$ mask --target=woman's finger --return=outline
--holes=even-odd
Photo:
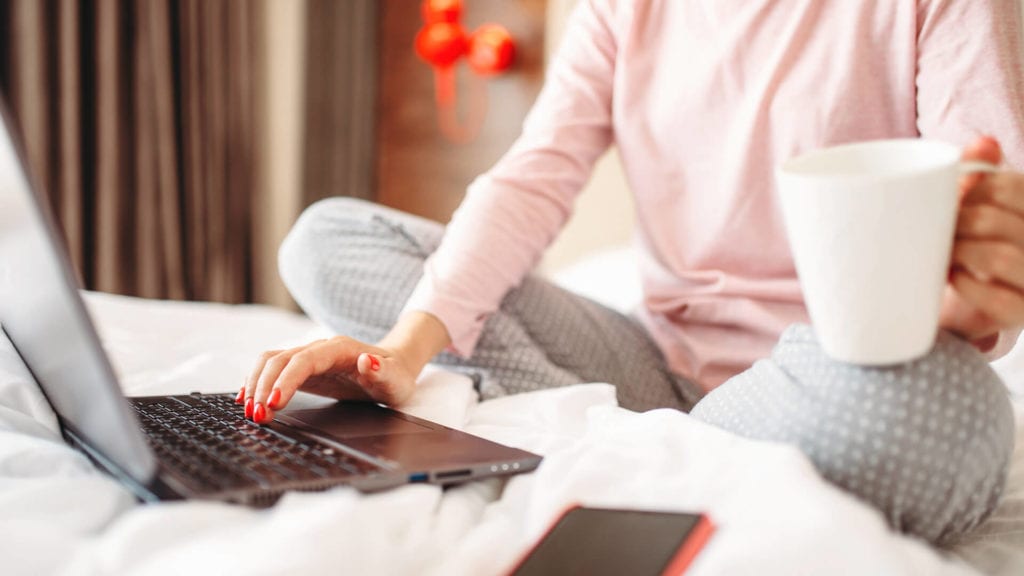
[[[1019,216],[1024,217],[1024,174],[1007,171],[987,175],[984,179],[978,181],[967,191],[963,198],[963,206],[986,204],[1001,207],[1014,213]]]
[[[381,350],[363,351],[368,347],[353,341],[311,348],[293,356],[275,384],[268,401],[269,413],[284,408],[298,390],[341,400],[358,400],[379,402],[394,405],[406,400],[411,392],[411,377],[398,359],[385,354]]]
[[[407,399],[411,391],[411,386],[407,385],[412,378],[398,359],[390,356],[367,353],[362,353],[357,360],[357,366],[359,374],[358,380],[366,392],[375,401],[390,405],[400,404]]]
[[[246,409],[246,415],[256,422],[266,421],[267,411],[267,399],[276,381],[295,355],[299,354],[311,345],[307,345],[282,352],[269,358],[265,364],[258,380],[255,392],[252,398],[252,410],[247,400]]]
[[[980,240],[959,240],[954,246],[952,260],[954,268],[961,267],[982,282],[996,282],[1005,284],[1009,288],[1024,293],[1024,252],[1020,246],[1002,241]]]
[[[1024,247],[1024,217],[1016,213],[995,205],[987,203],[965,204],[959,212],[956,233],[958,239],[993,240],[1001,240]]]
[[[965,161],[975,161],[984,162],[998,166],[1002,160],[1002,151],[998,141],[991,137],[985,136],[978,138],[970,145],[965,148],[961,158]],[[981,183],[989,178],[988,174],[977,172],[964,174],[960,180],[960,193],[962,198],[968,194]]]
[[[283,350],[270,350],[260,354],[252,372],[248,376],[239,397],[236,397],[236,402],[245,405],[245,416],[251,419],[254,409],[254,397],[259,379],[268,361],[273,357],[281,353]]]
[[[968,303],[996,322],[1002,328],[1021,325],[1024,321],[1024,296],[1019,292],[1008,287],[979,280],[970,274],[961,270],[954,270],[951,276],[951,284],[960,296]]]
[[[267,407],[271,413],[285,407],[299,389],[312,378],[329,373],[335,374],[354,369],[355,363],[353,356],[358,354],[353,345],[354,341],[339,338],[318,342],[306,347],[292,356],[268,388]]]
[[[372,401],[374,400],[366,391],[361,384],[341,373],[327,373],[319,375],[313,375],[300,385],[298,390],[315,395],[342,400]]]
[[[329,340],[316,342],[292,354],[269,387],[262,411],[258,401],[256,410],[263,417],[254,419],[258,423],[272,420],[275,411],[284,408],[299,389],[309,392],[342,400],[378,400],[372,390],[380,383],[378,379],[367,379],[368,374],[379,376],[382,356],[378,353],[366,353],[367,345],[345,337],[337,337]],[[364,358],[370,360],[362,374],[359,365]],[[261,383],[260,394],[264,391]]]

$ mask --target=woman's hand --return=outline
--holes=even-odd
[[[952,258],[952,267],[942,309],[941,324],[971,341],[984,351],[996,344],[999,330],[1024,326],[1024,174],[1003,171],[993,174],[973,174],[965,176],[961,182],[961,203]],[[983,161],[998,165],[1003,158],[998,142],[991,138],[981,138],[965,150],[964,159]]]
[[[419,369],[414,370],[396,351],[368,345],[350,338],[339,336],[287,350],[266,351],[262,354],[235,401],[245,404],[245,416],[258,423],[271,422],[275,411],[285,407],[298,390],[342,400],[358,400],[379,402],[391,405],[400,404],[412,394]]]
[[[427,362],[450,342],[446,328],[435,316],[422,312],[412,312],[402,317],[388,335],[376,347],[347,337],[339,336],[290,349],[264,352],[236,398],[236,402],[245,404],[245,416],[258,423],[270,423],[276,411],[284,408],[298,390],[342,400],[362,400],[397,405],[408,399],[414,390],[416,379]]]

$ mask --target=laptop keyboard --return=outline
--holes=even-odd
[[[371,462],[357,458],[309,437],[292,438],[246,420],[231,394],[218,394],[130,399],[149,442],[161,461],[182,472],[202,491],[219,491],[249,488],[274,489],[287,482],[370,475],[385,469]]]

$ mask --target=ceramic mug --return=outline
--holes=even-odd
[[[779,198],[789,242],[811,320],[824,352],[838,361],[864,365],[885,365],[906,362],[928,353],[937,334],[943,292],[947,279],[959,205],[958,178],[968,172],[994,172],[995,166],[978,162],[961,162],[961,149],[944,142],[914,139],[863,142],[818,150],[786,161],[776,171]]]

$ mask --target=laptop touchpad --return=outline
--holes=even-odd
[[[391,411],[371,403],[339,402],[324,408],[300,410],[286,410],[277,417],[285,423],[301,424],[336,438],[349,438],[378,435],[411,434],[433,432],[432,428],[409,421]]]

